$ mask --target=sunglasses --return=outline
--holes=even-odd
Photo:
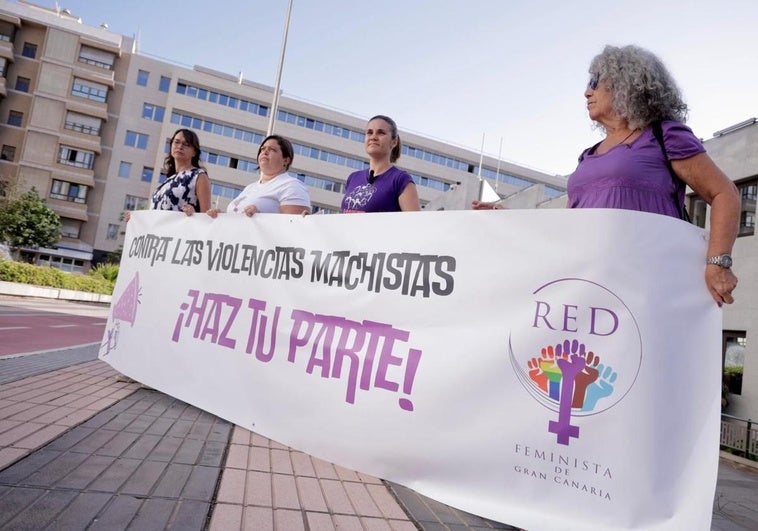
[[[600,77],[599,73],[594,73],[596,74],[593,74],[588,83],[587,87],[592,90],[596,90],[599,84],[600,78]]]

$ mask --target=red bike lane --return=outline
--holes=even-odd
[[[0,357],[11,355],[28,353],[59,349],[100,342],[105,329],[106,319],[87,316],[40,312],[10,312],[0,314]]]

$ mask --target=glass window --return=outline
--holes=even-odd
[[[86,203],[88,187],[81,185],[54,179],[52,182],[50,196],[51,198],[84,204]]]
[[[754,179],[737,185],[741,200],[741,207],[740,222],[738,236],[749,236],[755,234],[756,206],[756,201],[758,198],[758,180]]]
[[[112,70],[115,62],[115,55],[111,52],[110,52],[82,44],[79,55],[78,61],[107,70]]]
[[[740,395],[742,391],[742,382],[747,342],[745,331],[723,331],[722,335],[723,339],[723,383],[728,387],[729,393]]]
[[[140,86],[147,86],[149,76],[149,72],[143,70],[139,70],[138,73],[137,80],[137,84]]]
[[[118,237],[119,227],[120,229],[119,225],[115,224],[108,224],[106,236],[107,241],[108,240],[116,240]]]
[[[22,52],[22,56],[34,59],[37,53],[37,45],[32,43],[25,42],[23,46]]]
[[[92,169],[94,161],[94,152],[79,149],[66,146],[60,146],[58,161],[59,163],[86,169]]]
[[[149,199],[130,195],[126,195],[124,205],[124,210],[143,210],[147,208]]]
[[[153,177],[154,169],[152,168],[147,167],[143,167],[141,179],[144,182],[151,182]]]
[[[144,134],[131,131],[127,131],[125,141],[125,146],[135,147],[139,149],[147,149],[147,147],[149,136]]]
[[[99,102],[106,102],[108,90],[107,86],[75,78],[72,88],[72,95],[88,99]]]
[[[149,103],[144,103],[143,108],[142,117],[148,119],[153,120],[158,122],[162,122],[164,118],[165,112],[165,108],[161,106],[154,105]]]
[[[187,86],[186,84],[182,83],[177,83],[177,87],[176,92],[180,94],[186,94]]]
[[[170,85],[171,81],[171,78],[165,76],[161,76],[159,84],[159,90],[163,92],[169,92]]]
[[[131,163],[129,162],[121,161],[119,166],[119,170],[118,174],[120,176],[118,177],[129,178],[131,169]]]
[[[13,38],[15,35],[15,26],[11,23],[6,21],[0,20],[0,41],[13,42]]]
[[[5,160],[13,162],[15,158],[15,153],[16,147],[8,145],[3,145],[0,154],[0,160]]]
[[[25,92],[29,92],[30,88],[30,79],[25,77],[18,76],[16,82],[15,89],[19,91]]]
[[[9,111],[9,114],[7,123],[10,125],[21,127],[23,120],[23,113],[16,111]]]
[[[89,135],[99,136],[102,122],[102,119],[82,114],[71,111],[67,111],[64,128]]]

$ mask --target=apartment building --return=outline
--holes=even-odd
[[[106,26],[90,27],[69,12],[40,7],[21,0],[17,3],[3,2],[0,6],[0,92],[1,148],[0,177],[19,180],[23,187],[34,188],[61,217],[64,234],[55,249],[28,250],[37,262],[72,271],[83,271],[123,245],[123,211],[148,207],[150,195],[163,178],[161,171],[173,131],[186,126],[198,132],[203,150],[201,158],[212,180],[212,202],[222,208],[245,186],[256,179],[256,153],[269,125],[273,87],[201,66],[190,68],[138,53],[133,38],[109,32]],[[366,118],[282,96],[279,101],[274,131],[292,140],[296,151],[291,171],[308,186],[315,211],[338,212],[348,174],[369,164],[363,146]],[[452,189],[479,190],[481,174],[502,197],[529,190],[530,207],[565,194],[565,179],[487,156],[479,169],[480,153],[400,130],[404,150],[398,164],[416,180],[422,205],[438,200]]]

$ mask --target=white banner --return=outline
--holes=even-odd
[[[709,529],[717,473],[721,332],[721,314],[703,284],[706,241],[702,230],[665,216],[618,210],[507,210],[311,216],[261,215],[221,215],[217,219],[151,210],[131,214],[118,281],[100,357],[118,370],[150,386],[277,441],[329,461],[399,483],[462,510],[529,529]]]

